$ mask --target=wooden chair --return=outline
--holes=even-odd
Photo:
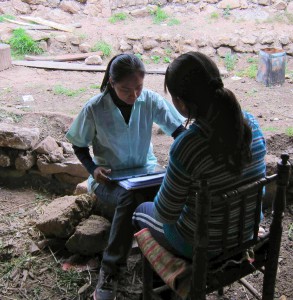
[[[272,175],[239,187],[231,191],[221,193],[222,207],[213,207],[213,197],[209,196],[208,181],[202,181],[200,190],[196,198],[196,220],[198,220],[194,238],[193,259],[189,262],[191,271],[191,287],[188,299],[193,300],[206,299],[206,295],[216,290],[222,296],[224,287],[237,281],[243,284],[257,299],[270,300],[274,298],[274,294],[282,230],[282,220],[286,202],[286,188],[288,184],[291,168],[288,155],[283,154],[279,163],[277,174]],[[274,181],[277,185],[273,203],[272,221],[269,232],[262,237],[258,237],[263,189],[264,186]],[[161,299],[159,295],[167,286],[153,288],[153,270],[147,259],[143,255],[143,300]],[[208,259],[209,240],[213,240],[213,232],[215,225],[218,229],[217,234],[221,233],[221,253],[212,259]],[[257,270],[264,274],[262,296],[243,278]],[[223,226],[219,226],[219,220],[213,220],[213,213],[215,209],[221,209],[222,217],[221,222]],[[249,260],[248,252],[254,258]],[[233,231],[236,225],[237,230],[236,235]],[[247,240],[247,234],[250,230],[250,236]],[[251,235],[251,225],[254,229]]]

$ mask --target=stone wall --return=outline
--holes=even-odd
[[[168,14],[187,13],[197,14],[203,11],[224,11],[227,7],[231,10],[236,9],[243,10],[260,6],[272,5],[275,10],[285,11],[293,15],[293,1],[288,2],[284,0],[168,0],[109,0],[77,0],[73,1],[67,0],[51,0],[47,1],[41,0],[14,0],[10,1],[0,2],[0,14],[30,14],[34,16],[40,16],[56,22],[71,23],[73,15],[87,15],[95,17],[108,17],[119,11],[123,11],[135,18],[142,18],[150,15],[149,10],[154,8],[154,4],[161,5]],[[192,50],[198,50],[210,56],[218,55],[223,57],[230,53],[258,53],[260,49],[273,47],[283,49],[289,55],[293,55],[293,32],[286,32],[282,33],[270,30],[251,34],[242,29],[228,35],[223,35],[204,36],[199,33],[195,32],[195,36],[189,38],[166,33],[158,35],[147,34],[143,36],[136,36],[125,33],[117,38],[114,52],[130,52],[142,55],[145,62],[153,55],[166,56],[165,50],[168,50],[173,58],[184,52]],[[58,33],[53,35],[45,31],[27,30],[34,40],[39,42],[42,49],[51,54],[89,52],[93,45],[94,41],[81,41],[80,35],[65,33]],[[0,40],[5,43],[9,41],[12,32],[0,32]]]
[[[37,128],[26,128],[12,124],[0,123],[0,184],[8,185],[12,187],[29,186],[50,191],[58,194],[71,193],[75,190],[77,184],[83,182],[89,175],[85,169],[77,159],[74,154],[71,144],[64,142],[60,142],[49,136],[40,140],[40,130]]]

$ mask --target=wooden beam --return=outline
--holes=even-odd
[[[8,18],[4,18],[5,21],[16,24],[21,25],[27,27],[24,29],[37,30],[55,30],[51,27],[38,25],[37,24],[27,23],[19,21],[7,19]]]
[[[73,63],[63,62],[41,61],[23,61],[20,60],[16,61],[12,61],[12,65],[31,67],[37,68],[52,69],[58,70],[79,71],[88,71],[101,72],[105,72],[106,68],[106,66],[94,65],[87,65],[83,63]],[[165,74],[165,69],[150,69],[146,71],[146,73],[151,74]]]
[[[25,59],[31,61],[50,61],[61,62],[70,61],[81,60],[85,59],[90,56],[97,55],[102,55],[102,52],[100,51],[98,52],[79,53],[75,54],[69,54],[54,56],[35,56],[25,55]]]
[[[49,26],[59,30],[68,32],[72,32],[74,31],[74,27],[65,25],[51,21],[43,19],[39,17],[21,16],[20,17],[20,18],[27,21],[31,21],[39,24]]]

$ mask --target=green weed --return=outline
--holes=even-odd
[[[166,56],[165,58],[164,56],[163,62],[166,63],[170,63],[171,62],[171,58]]]
[[[10,44],[13,54],[19,55],[30,54],[40,54],[44,51],[40,48],[39,49],[38,43],[33,40],[26,32],[24,29],[20,28],[13,30],[12,36],[10,39],[8,43]]]
[[[153,19],[153,23],[155,24],[159,24],[165,21],[169,18],[168,14],[162,9],[160,7],[156,7],[154,10],[150,10],[150,14],[152,15]]]
[[[286,127],[285,134],[291,137],[293,136],[293,127],[288,127],[287,129]]]
[[[229,53],[227,53],[224,58],[224,64],[227,70],[230,71],[234,70],[236,64],[238,60],[237,56]]]
[[[164,50],[166,55],[170,56],[172,53],[172,49],[168,48],[167,48]]]
[[[6,19],[15,20],[15,17],[11,15],[5,14],[1,15],[0,16],[0,22],[4,22],[5,20]]]
[[[172,18],[168,21],[167,25],[170,26],[179,25],[180,23],[180,21],[179,20],[175,18]]]
[[[142,54],[138,53],[136,53],[135,56],[138,57],[141,61],[142,59]]]
[[[247,57],[247,62],[250,63],[257,63],[258,61],[258,59],[254,57],[249,57],[248,59]]]
[[[114,24],[120,21],[126,20],[128,16],[127,15],[126,13],[122,12],[118,13],[117,13],[113,15],[108,19],[110,23]]]
[[[79,95],[86,90],[85,88],[81,88],[76,90],[72,90],[65,87],[61,85],[56,85],[53,89],[53,93],[56,95],[65,95],[69,97],[73,97]]]
[[[151,55],[151,58],[155,64],[158,64],[160,62],[161,58],[161,57],[157,55],[153,55],[152,57]]]
[[[265,127],[261,128],[263,129],[263,131],[273,132],[277,132],[278,130],[278,128],[273,126],[267,126],[269,127]]]
[[[241,77],[256,78],[258,70],[258,68],[257,64],[252,64],[245,69],[237,72],[236,75]]]
[[[209,18],[212,19],[219,19],[219,14],[217,12],[213,12],[211,13]]]
[[[56,279],[56,281],[57,285],[61,288],[65,288],[66,290],[71,291],[78,288],[81,284],[85,282],[85,281],[81,273],[74,270],[70,270],[64,271],[58,266],[57,268],[53,266],[57,281]]]
[[[285,12],[281,12],[283,13],[279,13],[273,16],[272,16],[269,17],[262,22],[266,23],[278,23],[289,24],[293,24],[293,14],[291,13]]]
[[[100,89],[101,86],[98,84],[93,84],[89,86],[91,87],[89,88],[94,89]]]
[[[98,41],[92,48],[91,50],[94,52],[99,51],[101,51],[103,55],[103,56],[108,57],[110,56],[112,52],[112,48],[111,45],[104,41]]]
[[[226,5],[228,6],[224,9],[223,13],[223,17],[225,18],[229,18],[231,15],[231,9],[230,5]]]
[[[11,112],[2,111],[1,109],[0,114],[0,121],[1,121],[8,118],[12,118],[12,119],[15,123],[19,123],[22,120],[23,116],[22,114],[15,114]]]

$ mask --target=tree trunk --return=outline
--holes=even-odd
[[[1,71],[8,68],[12,65],[11,63],[11,59],[10,46],[6,44],[0,44],[0,71]]]

